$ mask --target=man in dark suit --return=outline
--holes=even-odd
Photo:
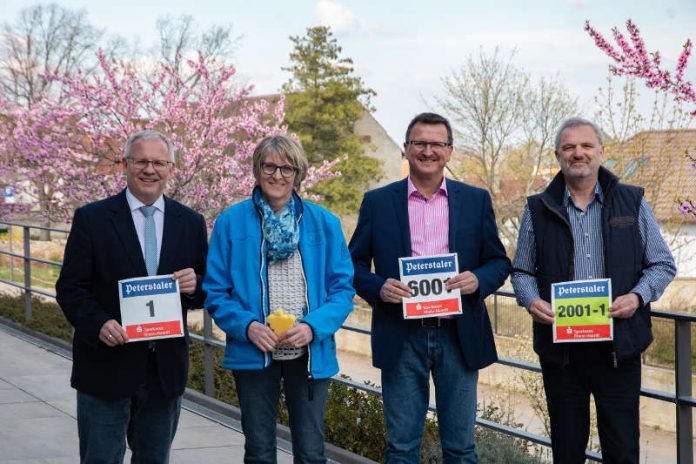
[[[185,329],[186,325],[186,309],[202,307],[204,297],[201,288],[207,253],[207,234],[205,222],[201,215],[162,194],[174,170],[174,151],[170,140],[159,132],[149,130],[136,133],[126,142],[124,166],[128,187],[119,194],[87,205],[76,210],[66,247],[62,271],[56,285],[58,303],[75,330],[73,341],[73,367],[71,384],[77,391],[77,413],[81,463],[123,463],[126,439],[131,449],[133,463],[167,463],[178,422],[181,399],[187,381],[188,361],[188,334],[182,337],[130,343],[121,322],[118,280],[143,276],[171,274],[179,283]]]
[[[372,341],[373,363],[381,372],[387,435],[386,462],[418,463],[424,422],[429,402],[429,380],[432,371],[444,463],[476,462],[474,431],[478,370],[496,361],[497,356],[490,323],[483,299],[501,286],[510,271],[510,263],[499,239],[489,194],[485,191],[444,177],[444,169],[451,156],[453,139],[449,121],[438,114],[424,113],[415,117],[408,126],[404,148],[410,171],[408,178],[366,193],[361,207],[357,226],[349,246],[355,267],[354,283],[357,293],[372,306]],[[458,255],[459,274],[449,280],[445,288],[461,290],[463,315],[405,320],[402,311],[402,300],[411,296],[411,289],[399,280],[399,257],[436,255],[450,252]]]

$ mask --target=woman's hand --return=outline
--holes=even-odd
[[[274,332],[268,327],[254,320],[249,326],[247,330],[247,336],[251,342],[255,344],[263,353],[274,351],[278,345],[278,338]]]
[[[297,348],[307,346],[313,339],[313,333],[311,327],[305,323],[299,323],[284,333],[278,342],[281,345],[288,345]]]

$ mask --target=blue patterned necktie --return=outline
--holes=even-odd
[[[156,206],[141,206],[141,210],[145,218],[144,235],[144,257],[148,275],[156,275],[158,265],[157,250],[156,227],[154,217]]]

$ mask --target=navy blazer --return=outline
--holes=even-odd
[[[378,294],[387,277],[399,280],[398,258],[411,256],[411,242],[408,213],[407,178],[381,188],[366,193],[361,206],[357,225],[349,246],[355,269],[354,285],[358,294],[372,306],[372,342],[373,366],[380,368],[392,366],[398,359],[408,329],[402,313],[402,305],[383,302]],[[498,235],[489,192],[446,178],[449,209],[449,251],[458,253],[459,273],[468,270],[475,274],[479,282],[479,289],[473,295],[462,295],[463,314],[456,319],[461,349],[466,367],[470,369],[480,369],[497,361],[497,355],[489,318],[483,300],[501,286],[510,273],[510,263]]]
[[[111,348],[98,339],[100,328],[109,318],[121,322],[117,280],[148,275],[124,189],[120,194],[87,205],[76,210],[66,246],[62,270],[56,285],[58,303],[75,330],[73,341],[73,365],[71,385],[79,391],[105,399],[119,399],[132,396],[145,377],[148,367],[149,350],[147,342],[135,342]],[[197,288],[193,297],[181,296],[184,322],[186,328],[186,309],[203,307],[204,296],[201,287],[206,264],[207,246],[207,231],[204,219],[200,214],[165,196],[165,214],[158,274],[168,274],[186,268],[193,268],[198,276]],[[185,337],[158,340],[155,355],[162,388],[166,396],[175,397],[182,394],[186,385],[188,373],[188,330]]]

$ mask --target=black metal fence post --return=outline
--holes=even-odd
[[[499,334],[498,329],[498,298],[497,294],[493,294],[494,314],[494,332],[496,335]]]
[[[10,281],[14,281],[14,256],[10,255],[9,258],[10,265],[9,272],[9,279]],[[9,249],[10,253],[13,253],[13,239],[14,241],[13,232],[13,226],[9,225]]]
[[[691,399],[692,393],[691,325],[687,320],[675,319],[675,353],[676,359],[675,363],[676,411],[677,445],[677,464],[693,464],[693,424],[692,420],[693,410],[692,406],[682,400]]]
[[[32,296],[31,265],[30,227],[26,225],[23,228],[24,258],[24,297],[25,309],[24,313],[25,321],[28,322],[32,320]]]
[[[204,344],[203,348],[204,352],[204,384],[205,394],[211,397],[215,397],[214,370],[214,364],[213,347],[211,343],[213,339],[212,320],[208,312],[203,309],[204,335]]]

